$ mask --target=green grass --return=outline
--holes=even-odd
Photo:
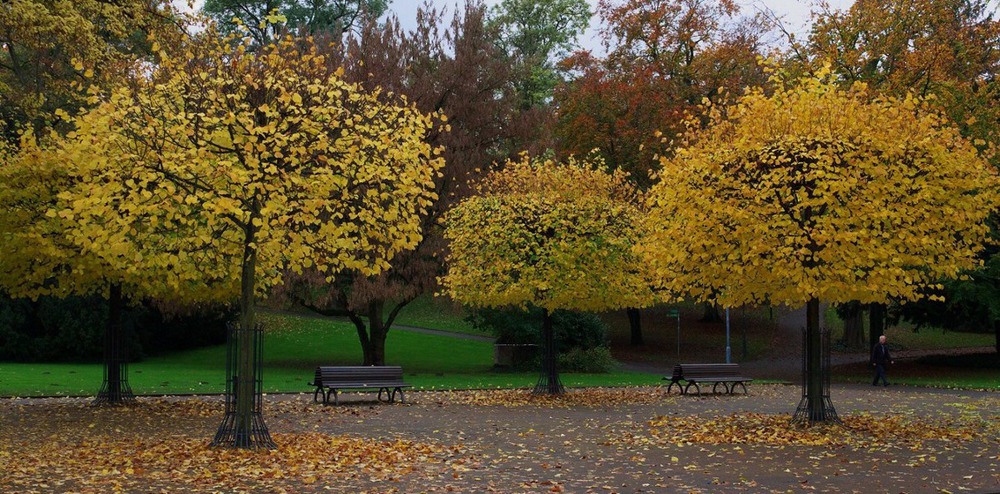
[[[928,350],[995,346],[995,337],[992,332],[976,333],[949,331],[934,327],[925,327],[915,332],[911,324],[904,322],[886,329],[886,335],[889,342],[894,348],[910,350]],[[835,308],[828,308],[824,315],[824,324],[832,330],[832,339],[837,340],[843,337],[843,323],[836,314]],[[867,317],[864,317],[864,330],[866,338],[869,331]]]
[[[899,360],[888,369],[888,380],[893,383],[928,387],[1000,390],[1000,382],[997,377],[1000,366],[1000,355],[990,354],[971,354],[951,356],[942,356],[936,355],[908,361]],[[840,382],[870,384],[873,377],[873,371],[867,364],[859,364],[836,366],[833,371],[833,380]]]
[[[515,373],[494,372],[492,368],[492,344],[488,342],[425,334],[396,329],[389,332],[386,355],[387,364],[403,366],[407,381],[417,389],[458,389],[533,386],[538,376],[537,372]],[[316,365],[356,365],[361,363],[361,352],[354,327],[349,323],[304,316],[264,314],[262,318],[268,330],[265,339],[264,389],[268,392],[307,392]],[[148,359],[130,366],[129,381],[136,394],[150,395],[223,392],[225,387],[225,346],[213,346]],[[102,367],[97,364],[30,364],[0,363],[0,396],[86,396],[96,394],[102,379]],[[660,376],[625,372],[607,374],[564,374],[563,383],[568,386],[602,386],[656,384]]]
[[[466,313],[461,305],[448,299],[427,294],[419,297],[405,306],[400,312],[393,324],[436,329],[453,332],[485,336],[492,336],[492,334],[476,329],[465,319]]]

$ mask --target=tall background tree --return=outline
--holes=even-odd
[[[658,167],[656,157],[670,153],[670,142],[682,131],[685,118],[698,110],[703,98],[717,101],[729,95],[738,95],[745,87],[761,85],[767,78],[757,61],[764,49],[762,39],[769,25],[759,16],[743,16],[735,4],[727,1],[651,0],[614,2],[604,0],[597,5],[601,21],[601,41],[607,54],[599,58],[588,52],[578,52],[563,62],[562,67],[573,75],[555,91],[556,118],[553,131],[558,150],[563,153],[586,154],[596,149],[610,167],[625,170],[640,189],[647,190],[653,182],[652,174]],[[642,344],[640,311],[629,308],[632,345]]]
[[[363,365],[384,365],[386,341],[396,316],[418,296],[432,292],[441,273],[444,243],[439,222],[442,215],[450,206],[468,194],[468,181],[488,169],[494,161],[506,159],[510,143],[510,123],[515,117],[515,100],[508,87],[512,73],[495,46],[496,32],[485,25],[486,7],[480,2],[470,2],[445,25],[445,12],[421,9],[413,32],[403,32],[394,18],[380,24],[371,19],[362,25],[356,35],[350,36],[343,50],[332,54],[345,68],[345,78],[368,88],[383,87],[382,97],[393,99],[405,94],[421,111],[439,112],[447,118],[449,131],[431,130],[425,138],[433,145],[443,147],[444,166],[435,178],[436,200],[422,218],[424,236],[416,248],[401,253],[394,258],[389,269],[375,276],[351,270],[339,274],[331,283],[310,269],[292,277],[293,281],[281,289],[282,299],[301,304],[323,315],[346,317],[355,325],[363,351]]]
[[[249,38],[222,37],[210,25],[195,36],[153,42],[159,61],[153,71],[135,71],[130,82],[114,92],[108,102],[76,120],[76,129],[62,148],[58,158],[72,163],[78,174],[78,187],[63,195],[69,207],[59,213],[75,225],[70,234],[77,242],[125,272],[139,274],[148,269],[165,275],[148,281],[198,297],[188,286],[194,282],[214,281],[220,288],[200,295],[217,298],[218,293],[238,293],[240,307],[238,364],[233,384],[235,407],[230,431],[221,426],[215,443],[243,448],[266,447],[270,442],[258,408],[257,359],[248,329],[256,328],[256,299],[281,282],[283,273],[314,267],[329,275],[351,268],[370,275],[385,269],[395,253],[415,246],[420,240],[420,218],[434,198],[432,178],[441,163],[423,137],[437,120],[411,107],[382,103],[377,95],[343,80],[340,69],[307,38],[287,37],[254,50]]]
[[[661,181],[651,190],[648,243],[641,247],[661,286],[729,306],[760,302],[807,304],[806,395],[800,409],[813,422],[836,418],[831,404],[824,400],[818,302],[883,302],[890,299],[917,300],[927,295],[923,291],[976,266],[990,229],[984,221],[998,202],[997,173],[948,120],[919,98],[871,98],[862,84],[839,90],[828,71],[817,76],[779,85],[773,96],[758,88],[744,95],[734,106],[712,108],[704,130],[697,121],[674,157],[662,159]]]
[[[3,137],[16,142],[17,130],[29,124],[44,136],[44,130],[58,123],[57,109],[72,115],[87,105],[86,86],[108,87],[120,78],[118,71],[145,48],[145,35],[153,30],[165,27],[176,14],[170,10],[167,0],[127,0],[111,2],[104,0],[59,1],[55,0],[10,0],[0,8],[0,124]]]
[[[543,373],[534,392],[556,394],[564,391],[558,377],[551,312],[558,310],[598,311],[628,307],[640,307],[652,302],[652,293],[642,262],[631,250],[638,242],[638,221],[642,213],[637,192],[620,170],[607,172],[598,158],[594,163],[570,158],[562,163],[546,160],[533,160],[525,155],[520,161],[507,163],[503,169],[491,173],[483,181],[477,193],[455,206],[446,217],[446,237],[450,242],[447,273],[443,278],[444,292],[453,298],[474,307],[540,307],[543,311]]]
[[[355,27],[367,17],[377,18],[385,12],[391,0],[205,0],[202,10],[206,15],[215,20],[223,33],[231,33],[244,28],[259,46],[272,41],[278,33],[287,28],[306,34],[316,34],[331,33],[339,35]],[[272,15],[276,13],[284,17],[283,22],[275,22]],[[238,19],[243,27],[236,26],[233,19]]]
[[[551,126],[554,108],[552,104],[553,91],[562,78],[556,64],[577,47],[578,38],[587,27],[591,17],[590,6],[586,0],[504,0],[493,7],[490,12],[488,25],[498,32],[497,45],[505,61],[513,72],[510,89],[516,95],[518,107],[518,118],[512,122],[511,129],[514,143],[534,154],[541,154],[554,147],[551,136]]]

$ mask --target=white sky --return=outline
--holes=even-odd
[[[802,39],[806,35],[811,13],[817,0],[736,0],[742,7],[744,13],[750,14],[759,10],[768,9],[781,17],[786,29]],[[404,28],[415,27],[415,15],[419,6],[424,4],[424,0],[391,0],[389,10],[397,15]],[[584,48],[597,50],[600,44],[597,35],[597,24],[599,20],[595,15],[591,22],[591,28],[579,39],[580,45]],[[440,8],[445,8],[449,11],[448,19],[460,5],[464,5],[464,0],[430,0],[430,3]],[[854,0],[827,0],[830,7],[836,10],[846,9],[852,4]],[[502,0],[484,0],[487,5],[492,6],[498,4]],[[172,0],[177,5],[187,6],[188,0]],[[194,0],[195,8],[199,8],[203,4],[203,0]],[[588,0],[592,7],[596,7],[597,0]]]
[[[803,39],[807,34],[811,13],[817,0],[737,0],[743,14],[751,15],[755,12],[766,9],[771,11],[780,16],[786,29],[795,34],[797,38]],[[392,0],[388,8],[397,15],[405,29],[414,26],[415,15],[419,6],[423,4],[425,0]],[[591,18],[591,26],[578,42],[582,47],[599,52],[600,45],[597,28],[599,20],[596,15]],[[448,9],[448,19],[458,6],[465,4],[463,0],[431,0],[432,5]],[[852,4],[854,0],[828,0],[829,7],[834,10],[845,10]],[[484,0],[488,6],[499,4],[502,0]],[[596,8],[597,0],[588,0],[592,7],[592,11]]]

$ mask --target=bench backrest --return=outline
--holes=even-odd
[[[729,377],[739,376],[741,372],[738,364],[732,363],[716,363],[712,364],[678,364],[674,370],[675,374],[679,371],[683,377],[698,378],[709,378],[718,376]]]
[[[353,384],[364,383],[370,384],[387,383],[401,383],[403,378],[403,373],[400,366],[320,366],[315,369],[315,385],[326,386],[334,385],[338,383],[349,383]]]

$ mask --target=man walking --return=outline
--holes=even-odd
[[[889,385],[885,373],[887,365],[894,362],[891,357],[889,350],[886,344],[886,335],[880,335],[878,343],[874,346],[872,351],[871,362],[875,369],[875,377],[872,385],[876,387],[880,379],[885,387]]]

